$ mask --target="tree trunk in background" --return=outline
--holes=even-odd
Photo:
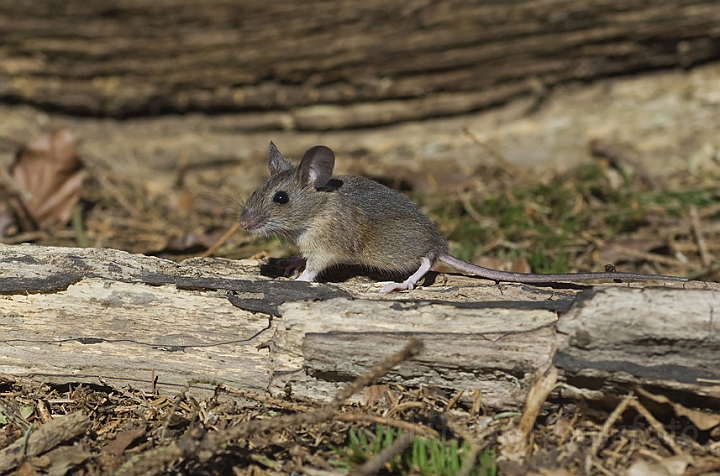
[[[71,114],[126,117],[197,111],[209,113],[230,112],[249,115],[248,129],[328,130],[377,125],[467,113],[523,95],[541,93],[545,87],[575,79],[584,80],[657,68],[684,67],[720,58],[720,5],[715,0],[600,0],[582,1],[560,0],[505,2],[370,0],[339,2],[314,0],[273,2],[212,0],[195,4],[178,0],[73,0],[63,1],[0,2],[0,102],[24,103]]]

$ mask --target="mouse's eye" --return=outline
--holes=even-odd
[[[287,193],[283,191],[278,191],[273,195],[272,200],[274,203],[281,204],[285,204],[289,202],[289,197]]]

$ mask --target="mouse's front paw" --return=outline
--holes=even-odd
[[[282,261],[287,264],[283,276],[297,278],[302,272],[306,265],[306,259],[299,257],[295,256],[290,258]]]

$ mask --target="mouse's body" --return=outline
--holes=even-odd
[[[295,261],[291,268],[305,267],[298,280],[313,281],[321,271],[337,264],[362,265],[376,270],[412,274],[406,281],[385,286],[382,291],[409,290],[427,273],[435,262],[439,260],[470,274],[498,281],[533,283],[600,279],[685,280],[677,277],[625,273],[588,273],[539,275],[498,271],[473,265],[448,255],[447,244],[433,223],[405,196],[372,180],[357,176],[331,176],[334,165],[334,154],[328,147],[317,146],[308,150],[297,167],[292,167],[271,141],[268,152],[268,164],[271,176],[248,200],[239,218],[241,226],[248,231],[266,235],[284,235],[297,246],[303,260]]]

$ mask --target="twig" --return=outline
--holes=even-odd
[[[605,422],[599,434],[595,438],[585,461],[585,473],[588,475],[593,464],[593,460],[600,447],[609,434],[611,428],[622,414],[631,404],[635,398],[634,394],[631,392],[621,401],[609,416]]]
[[[533,384],[529,391],[520,421],[517,427],[522,431],[526,438],[531,432],[541,408],[557,384],[558,372],[557,368],[552,367],[547,374]]]
[[[389,446],[383,449],[372,458],[355,471],[350,473],[351,476],[368,476],[373,475],[379,472],[387,462],[397,455],[401,453],[412,444],[415,436],[412,431],[402,432],[402,435],[394,442]]]
[[[21,185],[15,181],[8,171],[4,168],[0,168],[0,183],[6,187],[8,192],[13,193],[21,197],[25,200],[29,200],[32,199],[33,195]]]
[[[232,389],[223,384],[219,384],[219,389],[226,393],[262,403],[268,406],[299,412],[308,412],[313,410],[313,407],[283,400],[270,396],[247,390],[236,389]]]
[[[45,452],[53,448],[62,442],[83,432],[91,426],[90,418],[82,412],[78,411],[69,415],[57,417],[49,422],[35,429],[26,439],[22,438],[9,445],[0,451],[0,473],[13,469],[19,464],[25,456],[31,457]]]
[[[471,411],[472,416],[478,413],[479,413],[481,407],[482,399],[482,392],[479,388],[474,391],[473,403]]]
[[[720,469],[720,457],[702,466],[697,466],[692,468],[688,468],[681,476],[698,476],[711,473],[716,470]]]
[[[463,394],[464,394],[465,390],[460,390],[454,395],[448,403],[445,408],[445,412],[451,409],[457,402]]]
[[[239,222],[235,222],[231,228],[221,237],[209,248],[201,255],[202,258],[206,258],[210,256],[232,236],[239,228]]]
[[[399,404],[393,407],[386,412],[385,417],[389,418],[390,417],[395,414],[405,410],[409,408],[422,408],[426,405],[424,403],[415,401],[410,401],[412,402],[407,402]]]
[[[477,212],[470,201],[468,194],[461,190],[458,194],[461,203],[466,213],[478,223],[483,223],[484,217]]]
[[[373,415],[350,413],[343,413],[335,416],[334,420],[346,422],[357,422],[372,423],[400,428],[407,431],[439,439],[441,435],[435,430],[420,424],[414,424],[401,420]]]
[[[664,256],[652,253],[638,251],[625,247],[612,244],[614,245],[609,245],[616,251],[634,258],[639,258],[651,262],[679,267],[685,267],[688,265],[677,259]]]
[[[663,424],[656,419],[641,403],[636,400],[631,400],[630,405],[642,415],[648,422],[653,429],[664,442],[672,449],[675,454],[682,454],[682,450],[664,428]]]
[[[492,156],[496,159],[498,163],[512,175],[517,176],[528,182],[532,182],[532,177],[523,170],[510,163],[504,156],[495,150],[485,142],[480,140],[477,136],[466,127],[462,127],[464,132],[471,140],[484,149]]]
[[[507,430],[498,437],[501,460],[520,461],[526,457],[529,446],[531,432],[541,408],[554,388],[556,387],[558,375],[558,369],[553,366],[548,370],[546,374],[536,380],[533,384],[528,393],[520,420],[517,425]],[[500,414],[494,417],[499,418]]]
[[[709,252],[703,233],[697,208],[694,204],[689,207],[689,212],[692,226],[698,247],[701,260],[704,267],[709,267],[712,261],[712,257]]]

